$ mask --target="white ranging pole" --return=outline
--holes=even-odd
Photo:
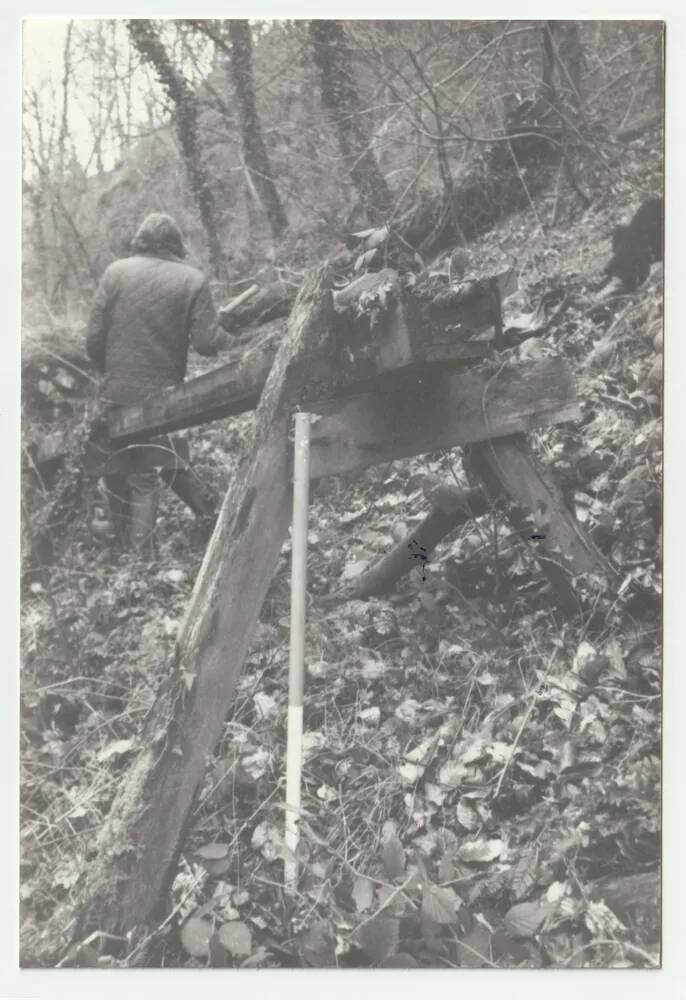
[[[287,737],[285,855],[284,873],[286,891],[293,893],[296,887],[298,866],[297,861],[301,797],[302,744],[304,685],[304,654],[307,580],[307,552],[310,446],[310,413],[296,413],[295,420],[292,544],[289,693]]]

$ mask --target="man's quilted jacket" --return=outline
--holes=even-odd
[[[189,343],[201,354],[211,356],[217,353],[217,318],[206,279],[200,271],[176,258],[140,254],[116,261],[106,269],[96,293],[87,331],[87,352],[98,370],[105,375],[102,391],[103,402],[118,405],[134,404],[164,388],[184,382]]]
[[[96,368],[105,376],[101,391],[102,402],[111,407],[139,403],[147,396],[184,381],[189,343],[202,355],[213,356],[217,353],[218,330],[216,314],[206,279],[199,270],[161,251],[159,256],[140,254],[116,261],[107,268],[97,290],[87,330],[86,349]],[[183,468],[188,458],[187,442],[183,438],[162,436],[128,449],[116,449],[102,468],[105,474],[147,471],[155,467]]]

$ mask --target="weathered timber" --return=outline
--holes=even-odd
[[[397,272],[389,269],[362,277],[334,295],[336,312],[330,346],[333,377],[327,388],[328,394],[344,394],[368,387],[378,389],[404,376],[404,372],[438,364],[459,364],[484,358],[490,352],[490,341],[499,321],[499,311],[488,282],[474,283],[452,297],[452,304],[442,300],[434,311],[433,302],[415,299],[410,291],[403,289]],[[280,342],[278,335],[271,335],[249,350],[243,358],[162,392],[137,405],[125,407],[107,419],[111,444],[120,446],[152,436],[194,426],[255,408]],[[69,448],[69,432],[58,432],[43,439],[34,450],[33,459],[37,465],[61,458]],[[92,472],[103,465],[102,449],[94,449],[86,460]]]
[[[230,314],[234,312],[249,299],[259,291],[259,285],[255,284],[251,284],[247,289],[232,299],[220,309],[223,321],[221,325],[225,327],[226,319]]]
[[[125,407],[108,417],[108,431],[110,442],[118,447],[148,437],[198,425],[254,409],[260,397],[279,345],[280,337],[272,335],[247,351],[243,357],[152,396],[141,403]],[[43,438],[34,448],[33,460],[39,465],[61,459],[69,450],[70,436],[69,431],[57,431]],[[101,447],[94,447],[85,455],[85,462],[90,471],[98,471],[106,457]]]
[[[566,506],[560,489],[536,460],[523,434],[516,434],[511,437],[495,439],[471,446],[467,454],[467,466],[494,499],[505,496],[510,502],[508,515],[523,538],[528,535],[535,548],[536,558],[550,582],[561,608],[566,615],[578,615],[580,608],[570,577],[580,574],[593,574],[610,579],[616,572],[577,522]]]
[[[139,437],[195,426],[254,409],[257,405],[278,348],[278,339],[272,338],[257,351],[249,352],[240,362],[220,367],[153,397],[136,406],[126,407],[111,417],[108,423],[110,438],[118,444],[124,444]]]
[[[315,479],[331,474],[354,471],[374,464],[520,432],[527,432],[535,428],[576,419],[580,416],[572,374],[563,359],[555,357],[495,369],[484,369],[461,373],[426,371],[408,378],[402,389],[387,393],[372,393],[319,405],[317,410],[326,414],[312,425],[310,476]]]
[[[464,491],[454,490],[450,511],[437,505],[430,511],[410,534],[387,553],[373,566],[352,581],[343,589],[320,600],[325,606],[342,600],[357,599],[361,600],[388,592],[402,577],[416,567],[416,563],[407,552],[412,541],[424,547],[429,554],[440,541],[454,530],[474,518],[482,515],[492,508],[486,493],[478,489]]]
[[[229,332],[234,333],[250,325],[259,325],[275,319],[287,317],[295,300],[297,289],[279,282],[275,282],[258,289],[250,295],[243,293],[245,297],[239,303],[236,299],[219,309],[218,314],[219,321],[223,328]]]
[[[88,872],[85,896],[77,913],[76,936],[79,941],[95,930],[130,936],[131,945],[141,940],[152,925],[172,879],[197,788],[230,709],[244,657],[288,529],[290,506],[288,431],[291,407],[297,402],[314,371],[326,379],[333,306],[326,271],[306,279],[290,317],[288,335],[280,347],[256,413],[253,437],[243,456],[223,504],[215,531],[203,562],[180,633],[169,674],[144,725],[139,754],[115,798],[97,843],[98,853]]]

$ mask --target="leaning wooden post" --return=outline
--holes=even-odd
[[[75,913],[74,940],[81,941],[95,931],[126,937],[132,947],[146,938],[164,913],[162,905],[173,878],[197,790],[215,746],[222,734],[244,658],[287,533],[290,516],[289,423],[293,407],[317,378],[325,379],[333,365],[329,340],[334,318],[329,272],[325,269],[306,278],[289,319],[289,334],[282,342],[256,412],[254,429],[225,498],[214,533],[203,562],[177,642],[174,657],[140,735],[140,752],[120,785],[98,839],[97,855],[88,866],[82,899]],[[145,948],[137,954],[137,961],[145,963]]]
[[[297,852],[299,840],[299,829],[301,788],[305,634],[307,582],[307,544],[309,488],[310,418],[308,413],[296,413],[295,421],[292,545],[290,646],[288,722],[287,737],[285,856],[285,883],[287,891],[294,892],[297,880]]]

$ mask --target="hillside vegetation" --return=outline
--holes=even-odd
[[[538,101],[547,92],[544,22],[342,22],[331,47],[306,22],[271,23],[251,27],[255,109],[287,225],[277,235],[249,162],[231,59],[237,60],[236,40],[217,21],[152,25],[183,73],[198,110],[196,151],[211,190],[215,233],[208,235],[179,134],[178,108],[152,79],[146,128],[139,122],[117,145],[102,138],[102,170],[82,162],[59,131],[40,150],[26,138],[22,402],[26,443],[63,426],[82,434],[95,379],[83,350],[83,327],[96,281],[106,265],[124,253],[135,226],[152,209],[176,216],[220,306],[252,282],[283,281],[297,288],[306,269],[331,256],[339,278],[352,277],[356,255],[343,246],[354,230],[389,223],[400,234],[393,264],[444,271],[458,251],[481,272],[515,267],[519,289],[504,304],[506,359],[560,353],[577,376],[580,422],[536,432],[531,444],[554,474],[578,520],[620,572],[613,592],[579,581],[583,614],[572,623],[558,617],[530,549],[492,512],[453,532],[390,592],[369,600],[326,600],[409,535],[427,511],[426,482],[467,485],[460,451],[437,452],[320,483],[311,500],[305,697],[304,874],[295,898],[284,897],[282,848],[291,552],[285,545],[239,687],[236,701],[201,788],[173,889],[169,915],[154,943],[154,964],[167,966],[652,967],[660,962],[662,272],[659,264],[640,288],[599,306],[593,302],[610,255],[610,234],[650,193],[662,193],[661,121],[654,119],[656,24],[579,23],[576,37],[553,36],[581,53],[573,101],[558,65],[554,124],[517,127],[538,139],[554,127],[555,150],[522,146],[515,172],[501,155],[511,99]],[[155,560],[143,560],[114,546],[107,527],[107,502],[70,459],[48,479],[27,464],[23,503],[26,554],[22,605],[22,964],[52,964],[64,955],[88,860],[173,652],[205,543],[172,493],[163,495]],[[187,432],[196,471],[222,497],[249,435],[250,413]],[[355,51],[346,87],[334,91],[340,116],[353,115],[347,156],[322,87],[321,51]],[[76,23],[72,53],[123,53],[121,37]],[[130,965],[138,955],[93,940],[79,953],[79,963]],[[49,554],[31,548],[56,490],[65,498]],[[352,165],[377,171],[392,200],[379,211]],[[286,321],[245,330],[219,362]],[[192,359],[189,377],[217,363]],[[117,149],[118,163],[106,169],[106,149]],[[468,217],[465,205],[492,206]]]

